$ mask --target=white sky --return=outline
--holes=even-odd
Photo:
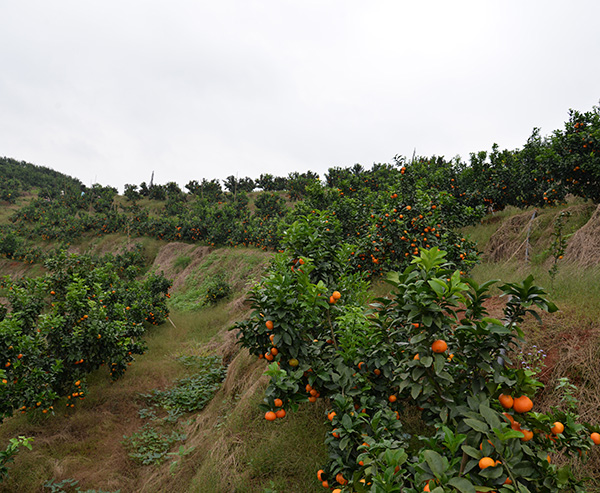
[[[422,0],[418,1],[336,0],[172,0],[168,1],[144,0],[4,0],[0,2],[0,155],[49,167],[78,178],[88,186],[95,182],[123,189],[123,184],[148,182],[154,169],[156,183],[178,182],[182,188],[191,179],[257,176],[264,172],[285,177],[291,171],[314,171],[323,176],[329,167],[392,162],[394,155],[443,155],[449,158],[491,148],[494,141],[502,148],[521,148],[535,127],[540,127],[544,136],[563,126],[570,108],[587,112],[600,103],[600,2],[596,0]]]

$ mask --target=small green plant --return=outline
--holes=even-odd
[[[30,437],[28,438],[21,436],[17,438],[13,438],[9,440],[9,444],[6,449],[0,452],[0,482],[2,482],[4,478],[8,476],[8,469],[6,465],[14,460],[15,457],[18,452],[20,447],[25,447],[31,450],[32,448],[31,443],[34,439]]]
[[[561,402],[565,404],[569,411],[576,411],[578,406],[578,400],[575,395],[578,390],[576,386],[570,382],[569,377],[563,377],[558,379],[558,381],[555,390],[561,394]]]
[[[134,433],[130,436],[124,436],[123,444],[129,451],[129,457],[142,465],[159,464],[165,460],[171,447],[177,442],[186,440],[188,436],[174,429],[171,433],[163,431],[147,423],[138,432]]]
[[[568,235],[564,235],[563,230],[565,222],[572,212],[563,209],[554,221],[554,230],[552,234],[552,242],[550,246],[550,253],[554,259],[552,266],[549,270],[549,274],[551,279],[551,283],[553,284],[558,271],[558,261],[563,259],[567,244]]]
[[[210,400],[218,389],[226,374],[226,368],[222,365],[219,357],[215,356],[208,356],[206,357],[197,357],[196,362],[197,367],[196,372],[193,376],[183,378],[177,381],[173,387],[165,390],[154,390],[149,394],[142,395],[150,403],[154,406],[168,411],[173,410],[181,412],[192,412],[201,410]]]
[[[84,491],[78,486],[78,481],[73,479],[66,479],[59,482],[54,482],[54,480],[47,481],[44,485],[44,488],[49,490],[52,493],[111,493],[103,490],[97,490],[89,489]],[[112,493],[120,493],[119,489]]]
[[[231,294],[232,290],[230,286],[220,274],[208,280],[206,284],[205,289],[204,304],[209,305],[213,304],[222,299],[227,297]]]

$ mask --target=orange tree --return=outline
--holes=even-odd
[[[262,407],[267,420],[277,420],[300,403],[328,397],[331,409],[327,417],[332,427],[325,439],[331,460],[317,474],[323,486],[345,488],[349,491],[461,491],[471,493],[477,491],[556,491],[567,488],[583,491],[567,467],[558,468],[549,461],[549,453],[560,450],[568,454],[591,447],[590,426],[578,423],[574,409],[555,409],[547,415],[532,409],[536,389],[541,386],[529,371],[512,364],[508,355],[519,344],[522,335],[517,324],[535,308],[552,311],[557,308],[545,298],[545,293],[528,278],[521,284],[505,284],[500,288],[509,299],[503,320],[488,318],[483,305],[491,282],[480,286],[461,275],[438,248],[424,249],[403,272],[391,276],[392,294],[365,309],[366,285],[363,276],[352,270],[348,255],[353,246],[332,243],[331,226],[322,216],[293,223],[288,234],[290,253],[277,255],[268,274],[250,295],[254,310],[251,318],[236,325],[241,343],[254,354],[270,362],[267,373],[271,378]],[[419,409],[422,421],[431,431],[428,437],[413,437],[401,418],[405,408]]]
[[[137,280],[136,254],[99,259],[88,256],[69,255],[62,253],[45,261],[49,274],[38,278],[14,280],[5,277],[1,285],[9,305],[0,311],[0,366],[2,370],[0,385],[0,419],[10,416],[16,411],[36,411],[51,412],[58,397],[66,397],[66,405],[71,407],[86,394],[85,375],[106,364],[112,378],[116,379],[124,373],[133,360],[135,354],[140,354],[146,349],[142,338],[146,323],[161,323],[167,315],[166,296],[170,282],[161,276],[151,275],[142,281]]]
[[[545,152],[540,153],[539,160],[546,163],[549,173],[553,180],[568,193],[593,200],[596,203],[600,202],[600,107],[596,106],[590,112],[569,111],[569,119],[565,124],[564,130],[556,130],[549,139],[549,146],[545,147]]]

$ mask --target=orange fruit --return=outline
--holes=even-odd
[[[341,293],[339,291],[335,291],[332,293],[332,297],[336,300],[339,300],[341,297]]]
[[[513,397],[509,395],[504,394],[500,394],[499,398],[498,398],[500,403],[505,409],[509,409],[513,407],[514,401]]]
[[[556,435],[562,433],[563,433],[564,429],[565,429],[564,425],[560,422],[554,422],[553,425],[552,429],[551,427],[551,432]]]
[[[392,403],[397,401],[397,396],[393,394],[389,396],[388,400]]]
[[[329,413],[328,414],[328,420],[330,421],[334,420],[333,419],[336,415],[337,414],[333,411]]]
[[[600,433],[594,432],[592,433],[591,433],[590,437],[594,443],[594,444],[599,445],[600,445]]]
[[[274,398],[274,403],[275,407],[281,407],[283,406],[283,402],[280,398],[276,398],[275,400]]]
[[[530,411],[533,407],[533,403],[531,399],[527,396],[523,395],[514,399],[513,406],[514,410],[519,413],[524,413]]]
[[[282,408],[275,412],[277,418],[284,418],[286,414],[286,411]]]
[[[339,484],[343,485],[347,484],[348,481],[345,479],[342,473],[338,473],[336,476],[336,480]]]
[[[267,321],[266,322],[266,327],[268,330],[272,330],[274,328],[274,324],[273,321],[269,320]]]
[[[482,457],[479,461],[479,465],[480,469],[484,469],[488,467],[492,467],[496,465],[496,461],[495,461],[490,457]]]
[[[424,492],[429,492],[431,491],[429,485],[429,483],[427,483],[423,489]]]
[[[417,353],[413,358],[413,360],[420,360],[419,354]]]
[[[431,345],[433,353],[442,353],[446,351],[448,347],[447,343],[443,340],[440,339],[433,342],[432,347]]]
[[[268,421],[273,421],[277,418],[276,413],[272,411],[269,411],[265,413],[265,419]]]
[[[520,429],[521,433],[523,433],[524,437],[521,438],[521,441],[528,441],[532,439],[534,435],[532,431],[525,429]]]
[[[271,350],[271,354],[274,356],[276,356],[278,353],[278,349],[275,347],[274,346]]]
[[[377,368],[374,370],[374,374],[378,376],[381,374],[381,370]]]
[[[358,366],[359,370],[363,368],[362,367],[366,364],[365,363],[361,361],[362,362],[359,362]]]

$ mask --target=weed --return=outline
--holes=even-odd
[[[163,432],[148,423],[137,432],[129,436],[124,436],[123,445],[130,450],[129,457],[135,461],[143,465],[158,464],[162,463],[166,457],[172,445],[179,441],[185,441],[188,437],[175,429],[171,433]]]
[[[28,438],[21,436],[17,438],[13,438],[9,440],[9,444],[6,449],[0,452],[0,483],[4,477],[8,475],[8,469],[5,465],[13,461],[15,457],[18,452],[20,447],[24,446],[30,450],[32,449],[31,442],[34,438]]]
[[[72,479],[66,479],[59,482],[54,482],[54,480],[49,481],[44,484],[44,488],[50,489],[50,493],[110,493],[103,490],[94,490],[90,489],[83,491],[77,485],[79,481]],[[120,491],[119,489],[112,493],[119,493]]]
[[[147,401],[155,406],[167,410],[177,410],[183,412],[192,412],[201,410],[210,400],[220,385],[226,374],[226,369],[222,366],[218,357],[198,357],[197,362],[199,366],[196,375],[178,380],[172,388],[165,390],[154,390],[149,394],[142,395]]]
[[[177,430],[176,426],[180,417],[187,412],[199,411],[210,401],[220,385],[226,374],[226,369],[221,363],[220,358],[213,356],[181,356],[177,358],[187,367],[194,367],[195,375],[177,380],[174,386],[165,390],[154,389],[150,394],[140,394],[152,407],[138,410],[141,418],[151,420],[137,432],[129,436],[124,436],[123,445],[130,450],[129,457],[143,465],[160,464],[170,455],[176,455],[181,458],[190,453],[194,447],[187,450],[181,445],[178,452],[168,453],[172,446],[179,441],[185,441],[187,436]],[[171,473],[177,466],[178,460],[171,463]],[[159,411],[167,412],[162,418],[157,415]]]
[[[563,230],[565,221],[570,217],[571,213],[567,210],[562,210],[554,222],[554,230],[551,235],[552,237],[552,242],[550,248],[550,254],[553,256],[554,260],[553,264],[549,271],[552,287],[558,270],[558,260],[562,260],[567,244],[568,236],[564,235]]]
[[[191,261],[191,257],[187,256],[180,256],[175,259],[173,266],[177,272],[180,272],[184,270],[190,265]]]

